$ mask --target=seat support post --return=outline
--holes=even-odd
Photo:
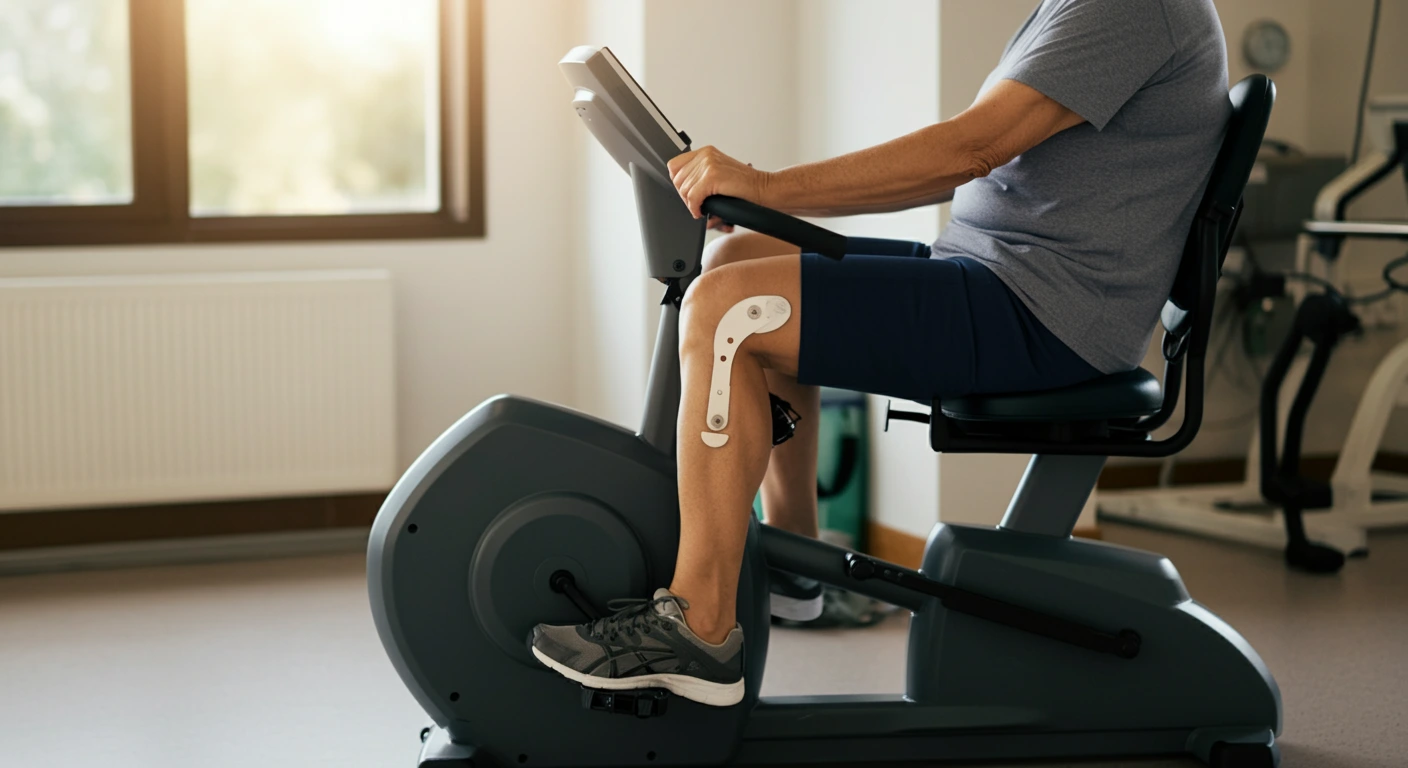
[[[1107,460],[1107,456],[1092,456],[1039,454],[1033,456],[999,527],[1012,531],[1062,537],[1070,536]]]

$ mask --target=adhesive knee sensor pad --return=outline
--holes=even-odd
[[[724,314],[716,330],[714,341],[714,356],[706,420],[707,431],[701,432],[701,440],[710,447],[721,448],[728,442],[729,436],[721,432],[729,424],[730,380],[734,356],[743,341],[750,335],[770,332],[782,326],[791,317],[791,306],[785,297],[765,295],[745,299],[737,303]]]

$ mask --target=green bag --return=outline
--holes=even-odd
[[[818,456],[818,508],[821,539],[847,548],[859,548],[862,542],[867,514],[867,414],[865,396],[859,393],[823,388],[822,395]],[[762,518],[761,495],[754,502],[755,514]]]

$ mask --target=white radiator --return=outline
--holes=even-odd
[[[391,282],[382,270],[0,279],[0,511],[386,490],[397,477]]]

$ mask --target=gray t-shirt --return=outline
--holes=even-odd
[[[950,223],[935,244],[935,256],[968,255],[984,263],[1017,294],[1040,321],[1077,354],[1105,374],[1138,368],[1172,283],[1200,196],[1208,180],[1230,110],[1225,41],[1212,0],[1044,0],[1013,38],[983,90],[1004,78],[1030,85],[1088,121],[1056,135],[988,175],[956,189]]]

